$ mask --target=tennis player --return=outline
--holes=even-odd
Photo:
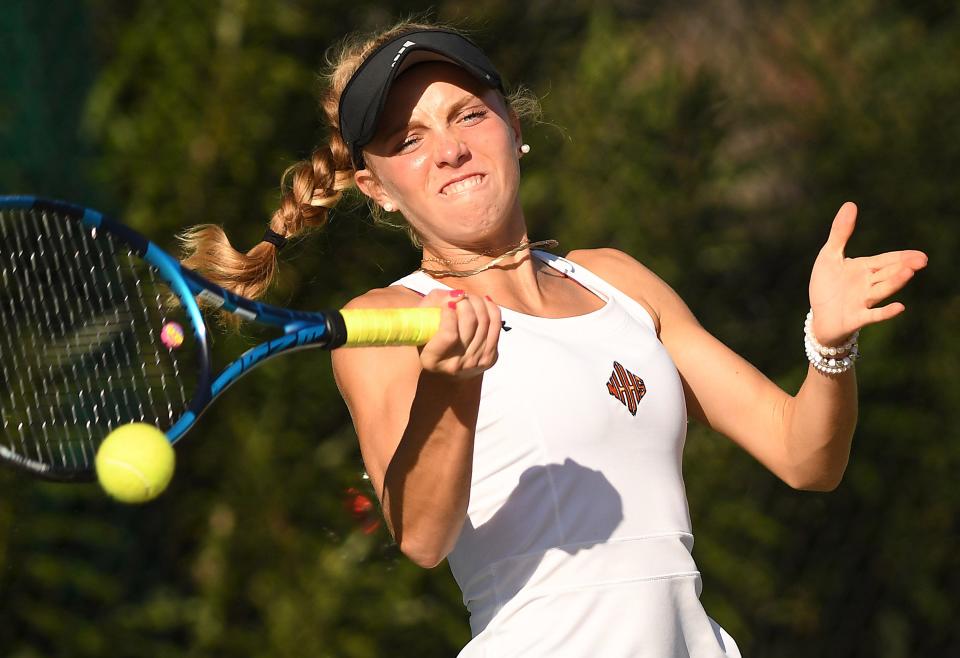
[[[853,260],[843,255],[858,211],[851,202],[841,207],[812,271],[805,344],[811,367],[798,393],[789,395],[707,332],[673,290],[640,262],[614,249],[576,250],[560,258],[529,240],[519,196],[520,160],[529,149],[522,140],[520,118],[528,98],[508,94],[494,65],[472,41],[451,30],[408,23],[346,46],[333,69],[323,106],[330,123],[330,142],[291,170],[290,185],[262,243],[246,254],[234,252],[219,229],[208,227],[193,234],[191,263],[218,281],[250,296],[267,288],[277,250],[286,239],[322,222],[344,189],[355,184],[390,221],[403,222],[422,251],[422,268],[392,285],[367,292],[349,303],[350,308],[441,306],[441,331],[425,346],[340,350],[332,355],[336,378],[354,420],[366,468],[381,500],[384,517],[402,551],[419,565],[431,568],[447,558],[470,613],[473,638],[460,656],[739,657],[734,640],[706,614],[699,600],[701,578],[691,555],[693,538],[680,468],[688,414],[734,440],[792,488],[828,491],[838,486],[846,465],[858,410],[854,366],[859,328],[894,317],[905,309],[898,303],[880,304],[927,264],[923,252],[901,251]]]

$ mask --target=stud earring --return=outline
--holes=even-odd
[[[522,144],[520,148],[521,153],[526,154],[530,152],[531,148],[529,144]]]
[[[393,212],[394,210],[393,204],[389,203],[384,203],[383,206],[384,211],[389,212]]]

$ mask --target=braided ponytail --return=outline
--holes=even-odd
[[[281,177],[281,200],[269,223],[269,229],[289,240],[295,238],[310,230],[322,227],[326,223],[330,211],[353,181],[353,171],[348,156],[337,158],[327,145],[315,150],[310,159],[298,162],[288,168]],[[182,263],[224,288],[249,298],[261,297],[273,281],[277,268],[277,246],[263,240],[245,253],[235,250],[220,225],[204,224],[189,228],[178,235],[183,251]]]

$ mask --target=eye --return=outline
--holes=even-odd
[[[419,141],[419,137],[412,135],[406,138],[400,143],[397,145],[396,150],[398,152],[402,152],[412,147]]]
[[[480,120],[486,116],[488,111],[485,109],[474,109],[465,114],[461,119],[463,121],[469,123],[476,123]]]

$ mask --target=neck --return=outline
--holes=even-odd
[[[532,242],[525,236],[519,241],[511,245],[495,249],[483,249],[478,252],[446,256],[426,256],[426,249],[421,264],[421,270],[435,277],[454,277],[459,278],[473,276],[496,267],[508,268],[519,260],[530,255],[529,250],[536,248],[554,248],[559,244],[554,240],[544,240]]]
[[[583,307],[584,301],[575,299],[581,289],[576,285],[571,285],[564,275],[552,269],[538,258],[528,248],[511,256],[495,266],[471,276],[461,277],[429,274],[434,278],[452,288],[465,290],[469,295],[489,297],[496,305],[531,315],[546,317],[561,317],[578,314],[595,309],[589,306]],[[567,309],[571,303],[581,305],[572,310]]]

